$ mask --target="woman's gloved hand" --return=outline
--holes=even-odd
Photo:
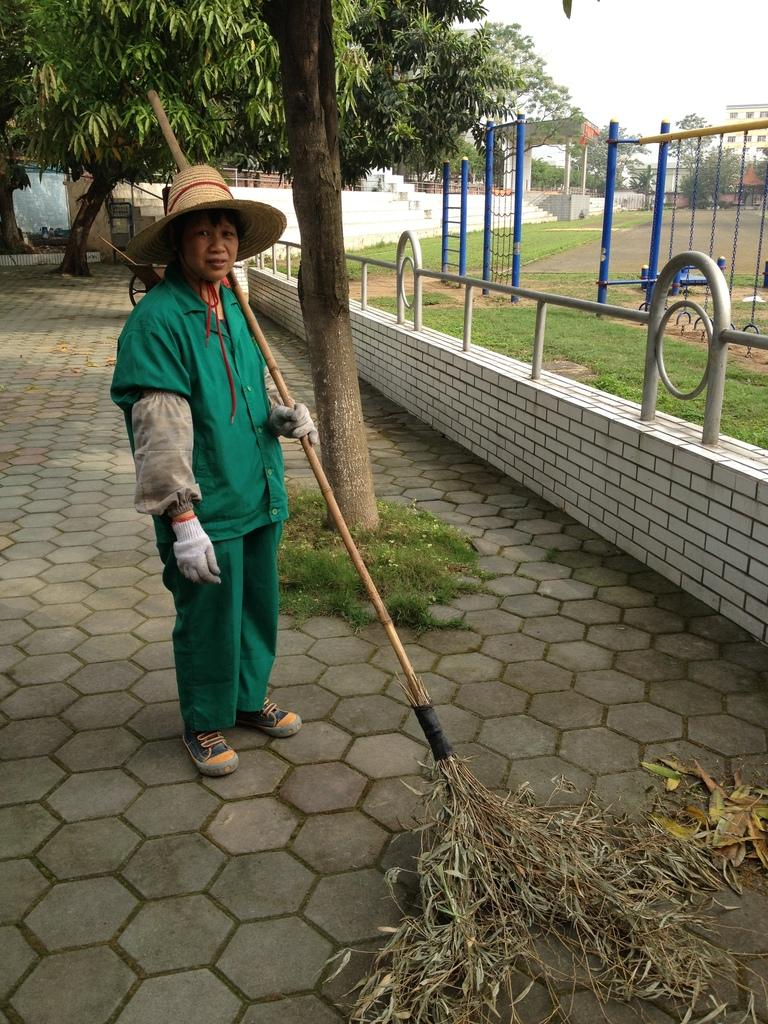
[[[268,427],[275,436],[282,436],[297,439],[307,436],[311,445],[317,445],[319,441],[319,435],[306,405],[297,402],[292,408],[284,405],[275,405],[271,410],[268,421]]]
[[[171,524],[177,539],[173,546],[173,551],[180,572],[185,578],[194,583],[220,583],[220,570],[217,564],[212,542],[200,524],[196,516],[174,521]]]

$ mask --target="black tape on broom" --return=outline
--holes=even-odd
[[[427,706],[414,706],[413,710],[432,751],[436,761],[449,759],[453,753],[453,748],[444,733],[434,708],[430,705]]]

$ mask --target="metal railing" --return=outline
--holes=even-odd
[[[448,282],[464,288],[462,351],[469,352],[472,342],[472,317],[475,291],[479,290],[531,300],[536,303],[536,318],[532,345],[531,380],[541,380],[548,306],[553,306],[646,325],[647,334],[643,394],[639,420],[645,424],[655,421],[658,386],[660,381],[671,395],[681,400],[692,400],[706,390],[702,443],[711,446],[719,442],[728,348],[730,343],[768,351],[768,336],[734,329],[731,320],[731,300],[726,281],[716,262],[704,253],[692,251],[681,253],[671,259],[659,274],[649,310],[637,310],[578,298],[496,283],[468,276],[429,270],[423,267],[420,242],[414,232],[406,231],[399,238],[395,263],[355,254],[346,254],[347,260],[361,265],[360,307],[363,312],[368,309],[368,267],[374,266],[396,271],[396,317],[398,325],[408,328],[407,311],[413,311],[413,331],[420,332],[423,327],[423,280]],[[701,382],[689,392],[682,392],[673,385],[667,373],[664,360],[664,330],[671,317],[688,308],[699,318],[707,338],[708,358]],[[706,282],[712,301],[712,316],[694,300],[686,297],[668,306],[668,295],[677,274],[686,266],[695,267]],[[288,280],[292,275],[291,251],[302,247],[297,243],[281,241],[272,247],[272,272],[278,274],[277,248],[285,248],[285,275]],[[413,274],[413,299],[408,301],[404,280],[408,272]],[[256,260],[260,269],[266,269],[263,252]],[[405,253],[408,245],[412,254]]]

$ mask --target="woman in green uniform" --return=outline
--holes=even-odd
[[[124,414],[136,468],[136,509],[153,516],[164,582],[173,595],[176,610],[173,643],[185,747],[203,775],[224,775],[234,771],[239,760],[221,732],[237,723],[281,738],[296,733],[302,724],[297,713],[283,710],[265,698],[276,649],[278,606],[277,550],[283,522],[288,515],[280,437],[319,439],[306,405],[288,407],[271,402],[265,382],[265,363],[226,280],[236,260],[251,257],[274,243],[286,227],[283,214],[265,204],[235,199],[216,169],[200,165],[180,171],[170,188],[167,216],[137,235],[126,251],[138,263],[168,264],[164,279],[135,308],[120,335],[111,395]]]

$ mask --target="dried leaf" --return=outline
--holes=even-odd
[[[761,804],[752,809],[752,813],[759,819],[768,821],[768,806]]]
[[[682,840],[688,840],[694,836],[699,829],[695,826],[685,826],[668,817],[657,815],[650,815],[651,820],[670,834]]]
[[[708,807],[710,820],[712,824],[718,824],[722,818],[725,808],[725,799],[723,791],[716,787],[714,790],[710,790],[711,794]]]
[[[679,778],[667,778],[665,781],[665,791],[672,792],[677,790],[680,785],[682,780]]]
[[[690,817],[698,822],[703,826],[708,827],[710,823],[710,820],[704,812],[699,808],[693,805],[689,805],[684,808],[685,813]]]
[[[720,785],[699,765],[698,761],[694,761],[696,771],[695,773],[704,783],[710,793],[713,793],[719,791],[725,795]]]
[[[681,781],[681,775],[676,771],[663,765],[660,765],[648,762],[641,762],[641,767],[650,772],[651,773],[664,777],[666,779],[673,779]]]
[[[695,770],[688,765],[673,756],[666,756],[658,759],[661,763],[674,770],[682,774],[686,774],[695,775]]]
[[[768,869],[768,841],[763,834],[759,819],[752,813],[748,823],[748,831],[751,838],[754,851],[764,868]]]
[[[735,842],[742,841],[748,829],[749,823],[749,813],[743,810],[731,807],[726,809],[717,825],[712,841],[712,845],[714,849],[731,845]]]

